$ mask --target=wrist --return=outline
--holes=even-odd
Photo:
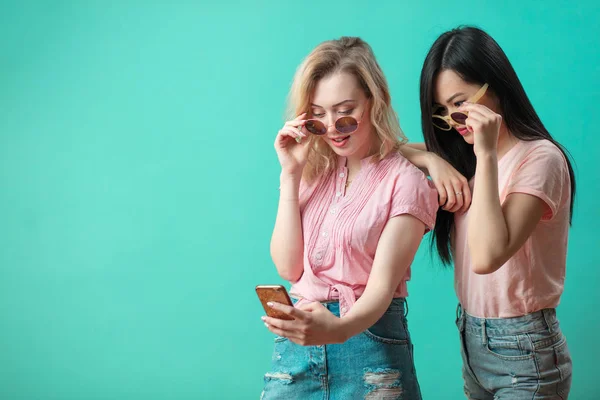
[[[432,152],[427,151],[423,151],[423,160],[422,164],[423,164],[422,168],[426,168],[428,170],[432,169],[432,167],[436,160],[441,159],[438,155]]]
[[[301,180],[302,176],[302,171],[290,171],[282,170],[281,174],[280,175],[280,183],[281,185],[293,183],[291,184],[299,184]]]
[[[477,161],[484,161],[482,162],[488,161],[493,162],[497,162],[497,151],[494,149],[490,150],[485,150],[476,152],[475,154],[477,158]]]
[[[347,317],[339,317],[337,323],[336,331],[338,335],[338,339],[339,343],[343,343],[350,339],[354,335],[353,328],[353,322],[351,318]]]

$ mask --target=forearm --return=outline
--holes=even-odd
[[[424,152],[428,151],[426,146],[425,143],[407,143],[403,146],[407,147],[421,151],[425,151]]]
[[[498,163],[496,154],[478,155],[472,203],[469,214],[468,233],[468,244],[474,271],[478,273],[489,273],[498,268],[498,260],[509,242],[508,231],[506,222],[500,201],[498,187]]]
[[[296,281],[301,277],[303,270],[303,249],[304,245],[303,240],[301,219],[299,203],[299,194],[300,176],[294,175],[290,176],[282,174],[281,178],[280,195],[278,210],[274,229],[271,241],[271,256],[280,276],[284,279],[292,282]]]
[[[344,331],[346,340],[364,331],[375,324],[379,320],[391,303],[396,287],[384,284],[382,285],[368,285],[363,294],[357,301],[352,308],[340,321],[342,325],[342,331]]]
[[[354,336],[364,331],[376,323],[381,317],[389,306],[399,285],[405,277],[407,271],[413,260],[425,230],[423,223],[415,217],[407,215],[401,215],[390,220],[380,238],[372,270],[364,292],[352,308],[340,321],[346,338]]]
[[[431,155],[427,150],[424,143],[419,143],[417,144],[406,144],[401,146],[400,150],[404,157],[410,162],[414,165],[421,169],[427,169],[428,165]]]

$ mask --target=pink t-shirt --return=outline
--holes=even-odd
[[[398,153],[394,153],[374,164],[371,157],[362,160],[362,166],[345,194],[344,189],[347,177],[346,158],[339,157],[337,167],[309,186],[303,183],[300,187],[300,205],[304,242],[304,273],[291,289],[291,294],[301,299],[297,305],[310,301],[340,300],[340,314],[345,315],[365,290],[380,236],[388,220],[402,214],[410,214],[422,221],[428,230],[433,228],[438,207],[437,193],[425,175]],[[406,281],[410,279],[410,268],[395,293],[395,297],[407,297]]]
[[[460,303],[468,314],[483,318],[505,318],[525,315],[546,308],[557,307],[564,287],[571,195],[569,171],[565,158],[560,150],[553,144],[545,139],[535,141],[520,141],[501,158],[498,164],[500,200],[502,204],[511,193],[524,193],[538,197],[546,203],[547,210],[531,235],[520,249],[499,269],[493,273],[485,275],[475,274],[472,270],[467,238],[467,230],[469,213],[455,215],[455,236],[454,249],[455,271],[455,287]]]

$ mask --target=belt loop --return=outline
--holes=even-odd
[[[553,333],[553,329],[552,316],[552,309],[543,309],[542,312],[543,317],[548,329],[549,333]]]
[[[404,317],[407,318],[409,311],[408,302],[406,298],[405,297],[404,302],[405,312]]]
[[[458,303],[456,310],[456,323],[461,318],[463,313],[462,312],[462,308],[461,303]]]
[[[481,329],[482,341],[483,345],[487,346],[488,342],[488,339],[486,329],[486,319],[481,319]]]

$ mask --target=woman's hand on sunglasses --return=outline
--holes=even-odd
[[[465,122],[468,130],[474,133],[474,151],[477,156],[484,154],[496,154],[497,150],[497,145],[499,133],[502,121],[502,116],[496,113],[485,106],[480,104],[463,103],[459,109],[468,112],[468,117]]]
[[[430,153],[430,157],[427,165],[427,169],[438,192],[440,207],[449,212],[458,212],[462,213],[468,210],[472,198],[471,191],[466,178],[461,174],[449,163],[434,153]]]
[[[283,172],[292,175],[301,174],[307,160],[309,147],[310,138],[306,134],[302,132],[302,128],[305,122],[306,113],[303,113],[291,121],[287,121],[277,134],[274,146]]]

